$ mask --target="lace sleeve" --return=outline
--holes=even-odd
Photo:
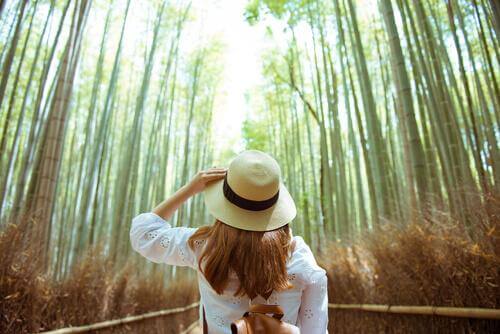
[[[301,331],[301,333],[316,334],[323,334],[328,333],[328,304],[327,281],[326,272],[322,269],[312,275],[312,281],[308,284],[306,286],[302,293],[302,299],[299,311],[297,324]]]
[[[196,269],[197,265],[196,261],[196,257],[194,253],[187,244],[188,239],[196,230],[196,228],[178,227],[172,227],[169,223],[159,216],[151,212],[146,213],[142,213],[133,218],[130,231],[130,239],[132,248],[144,257],[153,262],[181,266],[188,266]]]

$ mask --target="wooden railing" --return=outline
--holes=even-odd
[[[454,307],[426,306],[404,306],[388,305],[366,304],[333,304],[328,304],[329,309],[351,310],[371,312],[400,314],[423,315],[446,316],[450,317],[471,318],[500,320],[500,309],[476,308]],[[125,317],[125,318],[106,321],[84,326],[66,328],[45,332],[45,334],[58,334],[81,333],[117,326],[133,322],[184,312],[199,306],[199,302],[195,302],[187,306],[152,312],[140,315]],[[185,329],[181,334],[187,334],[198,325],[198,319]]]
[[[442,316],[466,318],[493,319],[500,320],[500,309],[477,308],[455,307],[425,306],[404,306],[388,305],[366,304],[328,304],[329,308],[333,309],[350,310],[384,313],[420,315],[429,315]]]
[[[181,307],[164,310],[156,311],[140,315],[130,316],[120,319],[105,321],[89,325],[75,327],[71,327],[54,330],[53,331],[43,332],[46,334],[59,334],[78,333],[82,333],[107,328],[113,327],[125,324],[139,321],[159,317],[161,317],[173,314],[184,312],[199,306],[199,301],[191,304],[184,307]],[[193,322],[188,328],[193,326]]]

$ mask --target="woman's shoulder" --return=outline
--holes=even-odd
[[[293,258],[297,258],[315,261],[313,252],[312,251],[309,246],[306,242],[301,236],[297,235],[296,235],[292,238],[294,245],[292,256]]]
[[[288,264],[288,271],[290,275],[294,275],[304,282],[305,284],[309,284],[314,282],[320,277],[326,274],[326,271],[317,264],[315,257],[312,251],[309,246],[301,236],[294,236],[293,239],[295,243],[295,246]]]

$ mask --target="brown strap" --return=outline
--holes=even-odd
[[[265,314],[273,314],[273,317],[279,320],[284,316],[284,312],[282,308],[278,305],[257,304],[251,304],[248,312],[258,313]]]
[[[208,328],[205,314],[205,310],[203,306],[203,334],[208,334]]]
[[[249,326],[246,318],[244,317],[242,318],[237,320],[231,323],[231,334],[248,334],[248,326]]]

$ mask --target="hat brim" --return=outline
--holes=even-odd
[[[267,209],[259,211],[254,211],[243,209],[239,207],[227,200],[223,193],[223,187],[224,179],[209,183],[203,192],[206,207],[211,215],[226,224],[240,229],[252,231],[270,231],[281,227],[291,222],[296,217],[296,206],[289,192],[283,183],[280,183],[279,196],[277,202],[271,207]]]

